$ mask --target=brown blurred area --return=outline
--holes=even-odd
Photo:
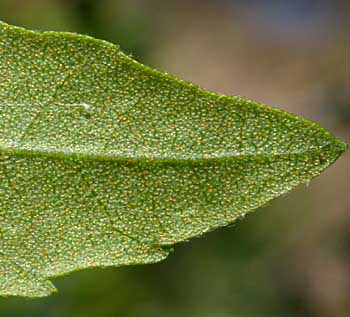
[[[0,299],[0,316],[115,316],[268,317],[272,316],[303,317],[350,317],[350,179],[349,152],[335,164],[307,186],[277,200],[230,227],[218,230],[194,241],[176,246],[174,255],[162,263],[146,267],[110,269],[76,273],[55,282],[62,292],[59,296],[30,303],[14,299]],[[121,45],[122,49],[142,62],[213,91],[230,95],[240,95],[262,103],[278,107],[316,122],[348,143],[350,139],[350,2],[346,0],[273,1],[265,0],[230,1],[188,0],[167,1],[155,0],[94,0],[0,0],[0,20],[34,29],[71,31],[103,38]]]

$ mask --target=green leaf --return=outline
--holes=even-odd
[[[0,295],[13,295],[31,297],[47,296],[56,290],[49,279],[77,270],[90,267],[153,263],[162,260],[169,254],[170,246],[232,222],[245,214],[318,175],[338,158],[345,145],[316,124],[279,110],[237,97],[229,97],[216,94],[142,65],[124,54],[113,44],[81,35],[50,32],[38,33],[11,26],[0,22]]]

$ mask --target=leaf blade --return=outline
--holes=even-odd
[[[196,86],[143,66],[122,53],[113,44],[79,35],[51,32],[37,33],[0,23],[0,106],[0,213],[1,225],[0,260],[11,259],[29,276],[36,277],[38,287],[23,288],[23,280],[18,278],[18,289],[11,287],[13,295],[34,297],[46,295],[53,290],[47,279],[83,268],[101,266],[153,263],[164,259],[168,254],[167,246],[199,235],[220,226],[226,225],[250,211],[316,176],[333,163],[345,148],[344,144],[318,125],[277,109],[270,108],[238,97],[227,97],[206,91]],[[0,294],[8,294],[8,280],[16,281],[17,273],[3,273],[0,277]]]

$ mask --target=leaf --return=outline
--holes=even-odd
[[[247,213],[318,175],[338,158],[345,145],[316,124],[279,110],[237,97],[229,97],[216,94],[142,65],[124,54],[113,44],[81,35],[51,32],[38,33],[11,26],[0,22],[0,294],[33,297],[47,296],[56,290],[49,279],[77,270],[90,267],[153,263],[164,259],[169,253],[171,245],[233,222]]]

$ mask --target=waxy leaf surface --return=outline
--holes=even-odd
[[[55,291],[51,278],[84,268],[102,266],[116,266],[157,262],[167,257],[171,245],[233,222],[237,218],[319,175],[323,170],[333,163],[345,148],[344,144],[316,124],[279,110],[237,97],[221,96],[142,65],[121,52],[118,47],[108,42],[74,34],[50,32],[32,32],[0,22],[0,295],[12,295],[30,297],[43,297]]]

